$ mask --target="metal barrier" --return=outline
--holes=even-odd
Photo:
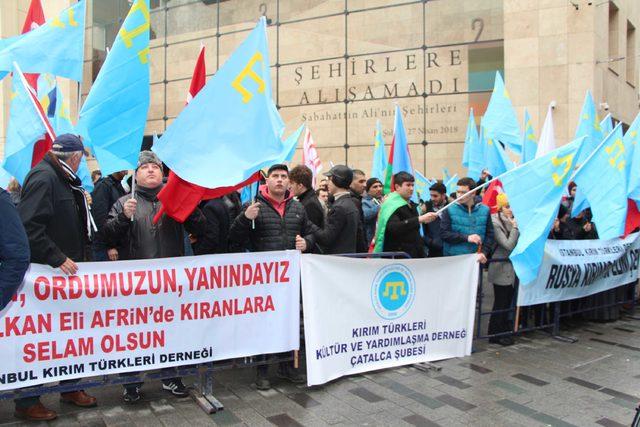
[[[407,259],[412,257],[408,253],[404,252],[381,252],[379,253],[352,253],[338,254],[338,256],[341,256],[353,258],[388,258],[393,259],[400,258]]]
[[[252,367],[265,364],[270,365],[283,362],[297,362],[299,356],[298,352],[291,352],[285,357],[284,353],[269,355],[266,360],[259,357],[249,357],[184,366],[141,372],[134,374],[114,374],[95,377],[83,378],[78,382],[36,386],[0,392],[0,400],[25,398],[53,393],[59,393],[104,386],[141,382],[145,380],[158,380],[179,377],[196,376],[197,380],[191,393],[192,397],[205,412],[211,414],[223,409],[223,405],[213,394],[213,374],[222,370]],[[343,256],[353,258],[411,258],[406,252],[383,252],[381,253],[357,253],[339,254]],[[300,342],[304,341],[303,335]]]
[[[484,275],[490,263],[510,262],[509,259],[489,259],[485,265],[479,270],[476,324],[476,339],[496,338],[538,330],[542,330],[547,332],[556,339],[569,342],[577,341],[576,337],[568,337],[560,335],[561,319],[578,314],[587,313],[607,308],[629,304],[631,306],[629,311],[633,313],[637,302],[636,293],[638,285],[637,281],[632,285],[623,285],[614,289],[626,288],[632,297],[605,304],[586,307],[575,310],[562,310],[563,305],[570,306],[572,302],[576,302],[594,295],[565,301],[548,303],[525,307],[516,307],[519,283],[517,277],[514,286],[514,296],[510,307],[506,309],[486,311],[482,308],[484,297]],[[483,317],[508,312],[512,325],[511,330],[492,334],[483,335]],[[533,326],[529,326],[529,318],[532,313],[535,319]]]
[[[205,412],[211,414],[225,408],[213,394],[213,373],[227,369],[252,367],[266,364],[270,365],[282,362],[289,362],[294,361],[294,356],[292,351],[287,357],[282,354],[274,354],[266,360],[260,360],[256,357],[249,357],[171,368],[166,368],[133,374],[114,374],[95,377],[84,378],[75,383],[65,383],[53,385],[43,385],[0,392],[0,400],[9,399],[17,399],[27,397],[38,396],[51,393],[59,393],[104,386],[142,382],[146,379],[151,380],[158,380],[179,377],[196,376],[197,380],[191,392],[192,397]]]

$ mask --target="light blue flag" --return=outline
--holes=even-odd
[[[478,180],[484,168],[484,152],[483,145],[477,130],[473,110],[471,108],[466,133],[463,156],[463,167],[469,168],[468,169],[467,175],[475,180]]]
[[[295,154],[296,149],[299,141],[300,136],[305,127],[306,123],[302,123],[296,131],[291,134],[283,143],[286,146],[290,146],[292,147],[286,157],[285,162],[291,162]]]
[[[18,72],[13,73],[11,100],[5,146],[5,159],[2,167],[9,173],[16,178],[21,185],[31,169],[34,144],[45,135],[46,130],[30,97],[20,79]]]
[[[260,181],[256,181],[256,182],[246,186],[242,188],[240,195],[241,203],[243,205],[247,203],[252,203],[255,199],[258,193]]]
[[[97,159],[103,174],[107,175],[118,171],[135,168],[143,138],[149,104],[149,31],[150,21],[148,0],[135,0],[94,83],[80,113],[77,129],[80,134]],[[202,120],[211,122],[212,114],[202,115]],[[202,142],[211,142],[206,137]],[[194,151],[194,155],[201,154]]]
[[[420,173],[416,170],[414,170],[414,191],[411,200],[417,204],[421,200],[428,201],[430,198],[430,194],[429,189],[432,184],[430,180],[425,177]]]
[[[0,168],[0,188],[4,189],[6,190],[10,182],[11,178],[12,178],[10,173],[9,173],[1,167]]]
[[[471,148],[472,144],[478,142],[478,134],[476,126],[473,112],[473,108],[470,108],[469,116],[464,145],[462,163],[462,167],[469,168],[469,161],[471,154]]]
[[[77,134],[76,130],[71,121],[69,104],[64,99],[59,86],[55,86],[56,93],[55,100],[55,113],[53,117],[50,117],[50,121],[56,135],[60,135],[68,133],[73,134]],[[89,192],[92,192],[94,188],[93,180],[91,178],[91,173],[85,156],[83,156],[81,160],[80,164],[76,173],[82,183],[83,188]]]
[[[605,116],[605,117],[600,123],[601,131],[603,138],[607,137],[613,129],[613,122],[611,114],[610,113]]]
[[[448,169],[449,168],[443,168],[443,185],[444,183],[446,187],[446,183],[450,181],[451,177],[449,172]]]
[[[485,163],[487,171],[493,176],[498,176],[509,170],[513,169],[514,165],[499,142],[489,139],[485,143]]]
[[[447,192],[447,195],[449,195],[456,192],[457,188],[458,175],[454,173],[454,175],[444,182],[445,187]]]
[[[23,35],[20,35],[16,36],[0,39],[0,52],[6,48],[10,46],[20,39]]]
[[[640,147],[638,146],[638,142],[640,130],[640,112],[632,123],[624,137],[624,138],[629,140],[625,142],[625,146],[632,146],[631,160],[628,166],[627,193],[628,198],[635,200],[636,202],[640,202]]]
[[[280,139],[284,128],[271,99],[271,83],[265,18],[262,17],[255,28],[168,128],[153,149],[164,162],[179,176],[186,181],[209,188],[223,187],[235,185],[247,179],[258,170],[271,164],[278,159],[285,160],[292,147],[286,147]]]
[[[30,31],[20,36],[0,51],[0,71],[7,72],[11,71],[13,62],[17,62],[24,73],[48,73],[78,81],[82,81],[84,55],[85,12],[86,2],[83,0],[64,10],[41,26]]]
[[[385,144],[382,131],[381,124],[378,119],[376,123],[376,128],[374,132],[374,150],[371,174],[370,177],[375,177],[381,180],[385,178],[386,171],[388,158],[385,151]]]
[[[497,71],[495,80],[494,87],[486,112],[482,119],[485,133],[485,138],[500,141],[517,154],[521,154],[522,149],[521,134],[518,121],[508,92],[499,71]]]
[[[589,202],[593,216],[593,220],[596,225],[600,239],[610,239],[622,236],[624,232],[627,210],[627,163],[632,160],[627,156],[631,153],[631,145],[626,146],[623,138],[622,125],[619,123],[607,137],[585,161],[575,175],[574,181],[577,185],[578,190]]]
[[[537,151],[538,146],[530,116],[527,110],[525,108],[524,115],[524,130],[522,144],[522,149],[521,164],[522,164],[534,159]]]
[[[575,135],[575,140],[583,136],[585,137],[584,145],[580,151],[576,164],[580,166],[595,149],[599,145],[603,138],[600,122],[596,110],[595,104],[590,92],[587,91],[581,112]]]
[[[509,203],[517,221],[520,234],[517,244],[510,256],[514,268],[522,286],[531,282],[536,278],[543,257],[545,243],[556,216],[564,189],[569,181],[582,138],[559,148],[541,157],[535,159],[505,174],[500,178],[503,188],[509,199]]]

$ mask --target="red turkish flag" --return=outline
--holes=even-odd
[[[195,209],[202,200],[209,200],[223,196],[246,186],[259,180],[262,175],[259,170],[246,180],[233,186],[210,189],[185,181],[173,172],[170,173],[167,183],[159,193],[158,198],[161,202],[161,206],[153,221],[156,224],[164,213],[178,222],[183,223]]]
[[[482,203],[489,207],[491,214],[497,213],[497,204],[496,199],[497,195],[504,192],[502,187],[502,183],[498,180],[496,180],[491,182],[483,194]]]
[[[628,199],[628,204],[627,217],[626,219],[624,237],[625,237],[631,233],[637,228],[640,227],[640,212],[638,208],[637,204],[634,200]]]
[[[188,104],[205,85],[206,83],[206,76],[205,53],[205,47],[206,46],[202,45],[197,60],[192,77],[191,83],[189,89],[186,103]]]

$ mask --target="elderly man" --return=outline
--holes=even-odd
[[[77,262],[90,260],[88,249],[91,237],[91,217],[85,192],[82,187],[81,180],[76,174],[85,149],[79,136],[68,134],[64,134],[57,137],[52,146],[52,150],[31,170],[25,179],[21,201],[17,207],[29,241],[32,262],[49,265],[70,275],[78,272]],[[57,417],[56,412],[45,407],[37,397],[16,399],[15,416],[31,420],[51,420]],[[81,407],[96,406],[96,399],[80,390],[61,394],[61,400]],[[79,380],[71,380],[64,383],[73,383]]]
[[[115,203],[104,226],[104,235],[107,242],[111,247],[117,242],[123,242],[124,252],[118,259],[151,259],[184,256],[184,245],[183,238],[185,229],[196,237],[203,235],[206,227],[206,219],[197,207],[183,225],[168,217],[162,217],[157,224],[153,224],[153,220],[161,206],[157,196],[163,186],[162,162],[152,151],[142,151],[139,155],[137,168],[135,172],[136,188],[135,194],[123,196]],[[163,389],[178,397],[188,397],[188,392],[180,378],[163,379]],[[123,398],[126,403],[135,403],[141,399],[140,389],[143,383],[125,384]]]

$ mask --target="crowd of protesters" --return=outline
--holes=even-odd
[[[508,309],[514,306],[514,294],[517,278],[508,258],[519,238],[518,226],[505,194],[498,195],[493,206],[484,205],[473,178],[460,178],[455,195],[447,196],[445,185],[438,181],[429,188],[429,199],[413,204],[415,178],[405,171],[394,174],[390,194],[383,194],[383,182],[377,177],[367,177],[363,171],[342,165],[333,166],[316,184],[311,170],[304,166],[273,165],[268,170],[255,198],[242,206],[238,192],[201,203],[183,224],[163,215],[157,223],[153,221],[161,206],[157,196],[165,182],[161,160],[151,151],[142,151],[132,177],[123,171],[103,177],[99,173],[91,174],[96,187],[91,195],[84,191],[76,173],[85,149],[79,136],[64,134],[55,140],[51,151],[29,173],[22,188],[13,183],[9,192],[0,191],[0,310],[8,304],[31,262],[45,264],[71,275],[78,271],[77,262],[146,259],[249,251],[296,250],[307,253],[340,254],[372,251],[404,252],[413,258],[438,257],[476,253],[480,264],[486,264],[490,258],[507,260],[489,264],[488,279],[493,286],[494,305],[488,328],[492,343],[512,345],[513,321]],[[572,184],[550,232],[551,239],[597,239],[597,232],[588,210],[570,216],[575,188]],[[50,420],[56,417],[55,411],[46,408],[37,397],[16,399],[16,416],[33,420]],[[614,290],[562,304],[569,310],[615,302],[620,290]],[[82,390],[61,394],[63,401],[82,407],[96,406],[96,399]],[[278,364],[277,376],[296,383],[304,382],[304,375],[289,362]],[[177,397],[189,395],[180,378],[169,378],[162,381],[162,388]],[[255,386],[262,391],[270,388],[267,356],[260,356],[266,362],[258,368]],[[123,400],[133,404],[141,399],[141,383],[129,383],[124,385]],[[618,316],[618,306],[587,312],[590,320],[615,320]],[[547,306],[534,306],[522,316],[524,322],[531,316],[539,324],[545,321]],[[130,194],[133,179],[136,194]]]

